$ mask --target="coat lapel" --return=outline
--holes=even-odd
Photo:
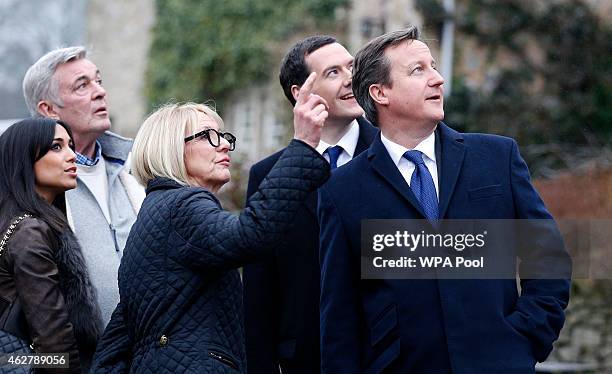
[[[465,155],[465,148],[462,135],[441,122],[438,125],[436,132],[436,156],[438,169],[440,194],[439,203],[439,218],[444,219],[454,191],[462,166]],[[447,279],[439,279],[437,280],[444,321],[444,325],[447,332],[456,331],[463,331],[468,322],[460,297],[470,286],[470,281],[465,280]]]
[[[420,204],[396,166],[393,162],[380,138],[380,134],[377,134],[368,152],[368,159],[373,169],[381,178],[385,180],[424,217],[425,215]]]
[[[465,154],[465,147],[461,134],[453,130],[441,122],[436,131],[436,158],[441,161],[438,163],[440,196],[439,197],[439,217],[444,218],[454,191],[461,169]]]
[[[363,117],[358,117],[357,121],[359,125],[359,136],[354,155],[356,157],[370,146],[376,136],[378,129],[372,125],[369,121]]]

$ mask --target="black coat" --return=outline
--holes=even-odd
[[[314,149],[295,139],[261,185],[258,193],[253,195],[244,211],[238,216],[223,210],[217,198],[204,188],[186,187],[168,179],[159,178],[149,182],[146,198],[130,234],[119,271],[120,302],[101,340],[94,360],[95,372],[168,373],[246,373],[243,322],[242,291],[238,268],[265,255],[267,249],[289,226],[297,209],[310,192],[322,184],[329,177],[329,168],[326,161]]]
[[[317,204],[317,193],[313,192],[301,206],[296,216],[296,223],[270,259],[246,266],[243,272],[247,353],[248,369],[249,374],[263,374],[278,373],[280,364],[284,374],[306,373],[311,374],[320,372],[319,313],[319,286],[320,282],[319,255],[319,227],[316,214]],[[254,194],[265,176],[285,151],[281,150],[257,163],[251,168],[247,193],[248,197]],[[369,146],[378,130],[363,118],[359,118],[359,137],[354,154],[355,157]]]

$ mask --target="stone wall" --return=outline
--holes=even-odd
[[[551,355],[548,361],[591,363],[596,364],[598,373],[612,373],[612,267],[608,273],[602,273],[595,279],[575,279],[572,283],[570,303],[566,312],[566,323]],[[606,219],[605,224],[609,227],[612,217],[612,158],[609,153],[597,160],[578,167],[574,171],[563,173],[552,179],[535,181],[535,185],[552,213],[556,219],[577,219],[585,222]],[[606,257],[612,255],[608,238],[604,248]],[[602,236],[609,238],[608,230]]]

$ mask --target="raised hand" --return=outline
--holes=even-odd
[[[317,75],[313,71],[300,88],[294,109],[294,138],[305,142],[314,148],[318,146],[321,136],[321,131],[328,116],[328,106],[325,100],[321,97],[311,92]]]

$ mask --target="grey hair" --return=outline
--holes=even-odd
[[[369,93],[369,87],[374,84],[390,85],[390,72],[391,68],[389,60],[385,54],[386,48],[395,46],[406,40],[419,40],[420,36],[420,32],[416,26],[409,26],[408,28],[387,33],[372,40],[359,50],[355,56],[353,68],[352,87],[355,98],[363,109],[367,117],[371,122],[376,124],[378,120],[378,113],[374,101]]]
[[[44,55],[29,68],[26,73],[23,82],[23,92],[27,107],[30,113],[33,117],[43,117],[38,111],[38,103],[43,100],[48,100],[60,106],[64,106],[59,96],[59,82],[53,77],[59,65],[72,61],[86,58],[88,52],[83,46],[74,46],[72,47],[62,48],[51,51]]]

